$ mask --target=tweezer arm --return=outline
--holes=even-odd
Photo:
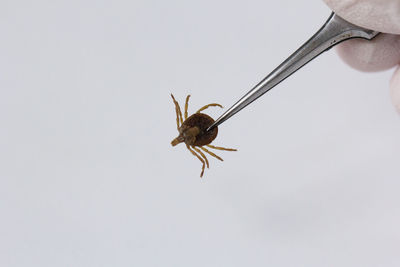
[[[219,125],[274,87],[299,69],[317,56],[323,52],[328,50],[332,47],[341,42],[353,38],[361,38],[370,40],[380,33],[378,32],[362,28],[346,21],[334,13],[332,13],[324,25],[304,44],[287,59],[282,63],[243,97],[214,122],[208,129],[209,130]]]

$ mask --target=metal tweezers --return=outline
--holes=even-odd
[[[217,119],[207,130],[210,130],[219,125],[228,119],[261,96],[281,82],[323,52],[328,50],[337,44],[346,40],[354,38],[361,38],[371,40],[380,33],[379,32],[363,28],[350,23],[340,17],[334,13],[332,13],[324,25],[304,44],[275,69],[252,89],[230,108]]]

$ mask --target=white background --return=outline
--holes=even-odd
[[[201,163],[182,145],[171,147],[170,142],[177,134],[174,108],[169,94],[173,93],[182,104],[187,94],[191,94],[190,113],[209,102],[217,102],[229,107],[313,34],[324,22],[331,11],[320,1],[158,1],[0,1],[0,266],[276,266],[400,266],[399,164],[400,138],[400,120],[390,101],[388,84],[392,71],[375,74],[360,73],[344,65],[332,50],[317,59],[221,126],[215,145],[239,148],[239,152],[219,152],[225,162],[210,158],[210,168],[200,180]],[[214,107],[206,112],[215,118],[223,112]]]

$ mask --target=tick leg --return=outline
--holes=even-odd
[[[208,108],[209,107],[213,106],[217,106],[223,108],[223,106],[219,104],[215,103],[211,103],[211,104],[206,105],[199,109],[196,113],[198,113]]]
[[[175,105],[175,107],[177,119],[176,118],[177,124],[177,129],[179,130],[180,125],[184,122],[183,121],[181,110],[179,104],[175,99],[173,95],[171,93],[171,96]]]
[[[202,170],[200,176],[201,178],[203,175],[205,166],[205,162],[200,156],[196,154],[196,152],[191,149],[189,145],[186,145],[187,149],[202,162]]]
[[[186,98],[185,106],[184,117],[185,121],[188,117],[188,105],[190,96],[189,94]]]
[[[212,145],[207,145],[208,147],[219,150],[232,151],[237,151],[237,149],[227,148],[214,146]]]
[[[221,161],[223,161],[223,159],[214,153],[203,147],[200,147],[200,149],[201,149],[212,156],[220,160]]]
[[[192,147],[193,149],[202,156],[206,163],[207,168],[209,168],[209,163],[207,158],[203,152],[197,148],[193,146]]]

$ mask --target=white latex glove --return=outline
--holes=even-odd
[[[339,55],[346,63],[355,68],[362,71],[378,71],[387,69],[398,66],[390,82],[392,100],[396,108],[400,113],[400,67],[397,65],[400,64],[400,0],[324,0],[327,5],[340,16],[352,23],[366,28],[382,32],[381,34],[371,41],[356,39],[344,42],[338,46],[337,50]]]

